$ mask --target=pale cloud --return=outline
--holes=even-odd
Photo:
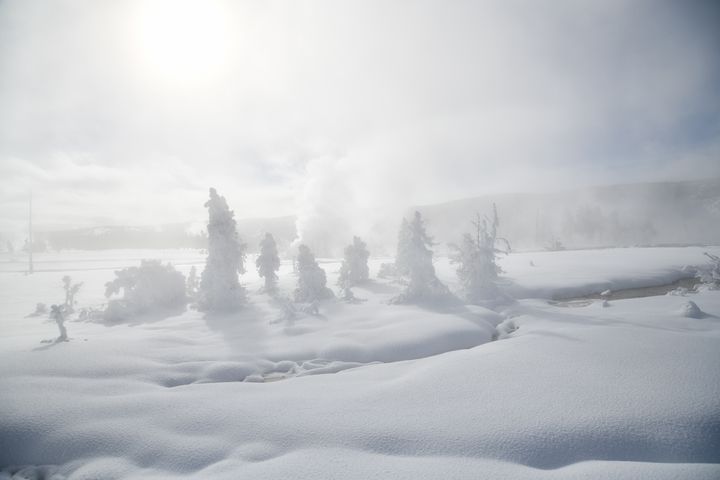
[[[193,82],[161,75],[143,66],[132,31],[139,2],[101,2],[85,0],[42,2],[7,0],[0,4],[0,170],[4,182],[0,194],[0,229],[22,226],[26,194],[31,188],[37,197],[39,221],[51,225],[86,225],[94,223],[159,223],[201,219],[208,186],[216,186],[241,217],[299,214],[303,236],[351,229],[368,237],[389,229],[407,206],[489,193],[566,188],[586,184],[720,176],[717,145],[720,134],[720,76],[718,10],[712,2],[622,1],[337,1],[213,2],[225,8],[232,33],[225,41],[225,63],[216,75]]]

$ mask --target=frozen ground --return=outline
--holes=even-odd
[[[70,343],[40,343],[57,335],[55,325],[42,317],[25,317],[37,302],[61,302],[60,278],[66,273],[85,283],[78,296],[80,307],[102,304],[103,283],[111,279],[113,268],[138,264],[141,257],[170,260],[186,273],[192,264],[202,266],[203,256],[193,251],[141,252],[77,252],[37,256],[37,274],[22,275],[22,264],[5,261],[0,267],[0,467],[6,467],[0,477],[35,478],[251,478],[571,478],[720,478],[720,291],[613,301],[605,309],[599,301],[582,308],[560,308],[545,299],[578,296],[605,290],[660,285],[692,274],[694,266],[706,264],[702,251],[720,252],[720,248],[655,248],[513,254],[503,260],[506,292],[521,300],[489,309],[459,305],[433,309],[385,304],[399,287],[379,279],[354,293],[367,301],[351,305],[331,300],[321,305],[321,316],[300,315],[293,321],[284,320],[280,307],[258,292],[259,279],[250,274],[243,277],[252,305],[233,317],[206,318],[196,312],[142,318],[116,325],[72,321],[67,323]],[[452,268],[442,258],[437,264],[440,277],[454,287]],[[706,313],[697,319],[684,316],[687,301],[691,299]],[[282,286],[289,294],[295,279],[283,264]],[[322,262],[333,284],[339,263]],[[370,271],[373,275],[382,260],[375,260]]]

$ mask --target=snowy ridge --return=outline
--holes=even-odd
[[[544,193],[504,194],[490,195],[416,207],[426,219],[431,230],[441,244],[458,241],[463,232],[470,228],[469,221],[476,212],[489,214],[495,202],[502,221],[501,230],[505,236],[512,239],[516,248],[545,248],[555,240],[559,240],[567,247],[595,247],[611,245],[643,245],[667,243],[704,243],[717,244],[720,240],[720,178],[711,178],[705,180],[612,185]]]

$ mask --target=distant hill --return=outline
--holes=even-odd
[[[661,244],[720,244],[720,178],[698,181],[647,183],[607,186],[546,193],[489,195],[436,204],[416,207],[426,219],[429,231],[439,243],[457,242],[464,231],[469,229],[474,211],[489,215],[495,202],[500,218],[500,232],[518,249],[544,248],[559,243],[569,248]]]
[[[437,251],[443,251],[449,242],[458,242],[463,232],[468,231],[475,211],[487,216],[496,203],[500,219],[500,234],[508,239],[515,249],[538,249],[563,246],[569,248],[663,244],[720,244],[720,177],[699,181],[630,184],[567,190],[548,193],[525,193],[489,195],[409,208],[407,214],[416,209],[423,213],[430,233],[438,244]],[[165,248],[205,248],[206,236],[197,225],[180,223],[153,227],[111,226],[35,233],[36,249],[47,247],[54,249]],[[270,218],[238,219],[238,232],[252,254],[255,250],[265,232],[272,232],[281,251],[287,251],[296,234],[295,216]],[[370,232],[377,241],[371,245],[373,253],[393,254],[400,218],[385,220],[390,227],[380,232]],[[317,253],[341,252],[344,245],[315,245]]]

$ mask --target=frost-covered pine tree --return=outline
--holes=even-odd
[[[350,288],[368,280],[369,274],[368,260],[370,255],[365,242],[362,241],[360,237],[354,236],[353,243],[344,249],[344,258],[342,263],[338,280],[338,284],[344,292],[342,296],[348,296],[348,291]]]
[[[493,219],[482,218],[478,213],[473,223],[474,229],[474,234],[465,234],[460,245],[449,245],[453,251],[450,256],[451,263],[458,265],[456,272],[466,298],[471,303],[494,299],[498,296],[496,281],[501,270],[496,261],[498,253],[509,253],[509,245],[506,240],[497,238],[497,230],[499,222],[495,205],[493,205]],[[504,242],[506,249],[500,249],[497,242]]]
[[[275,291],[277,287],[278,276],[276,272],[280,269],[280,261],[276,243],[273,237],[270,233],[266,233],[263,239],[260,243],[260,253],[256,260],[256,265],[259,276],[265,280],[264,289],[266,292],[271,293]]]
[[[187,298],[193,301],[197,298],[198,293],[199,289],[199,279],[197,275],[197,270],[195,266],[192,266],[187,278],[186,283],[186,292]]]
[[[83,284],[82,282],[74,284],[73,285],[71,277],[66,275],[62,278],[63,288],[65,292],[65,298],[64,309],[65,313],[73,313],[74,309],[75,301],[75,297]]]
[[[397,248],[395,258],[395,274],[402,276],[408,275],[409,271],[409,260],[411,240],[412,233],[410,228],[410,224],[405,217],[403,219],[399,230]]]
[[[408,238],[407,246],[403,254],[406,255],[408,284],[404,292],[398,297],[394,299],[394,303],[402,303],[414,301],[429,301],[445,299],[449,296],[449,289],[437,279],[433,263],[432,238],[427,234],[424,222],[420,213],[416,211],[412,221],[407,223]]]
[[[298,276],[298,285],[294,293],[295,300],[299,302],[313,302],[324,299],[333,297],[334,295],[330,289],[326,286],[327,281],[325,271],[318,265],[312,252],[306,245],[300,245],[298,249],[298,255],[296,261]]]
[[[208,255],[205,268],[201,276],[199,296],[199,306],[201,310],[210,311],[227,311],[236,309],[245,303],[245,289],[239,284],[238,275],[245,273],[244,263],[245,257],[245,245],[239,241],[234,214],[229,208],[224,197],[218,195],[215,189],[210,188],[210,198],[205,204],[209,212],[208,235]]]

